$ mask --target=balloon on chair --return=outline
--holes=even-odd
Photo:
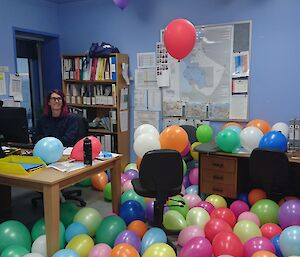
[[[175,19],[169,23],[165,29],[164,34],[164,44],[169,54],[176,59],[180,60],[186,57],[192,50],[195,44],[196,40],[196,30],[193,24],[189,21],[185,19]]]

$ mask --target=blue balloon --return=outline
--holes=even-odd
[[[45,137],[38,141],[35,145],[33,151],[33,155],[36,156],[40,157],[45,163],[49,164],[58,161],[62,156],[64,148],[62,142],[58,139],[54,137]]]
[[[188,187],[185,189],[186,194],[198,194],[199,188],[198,190],[198,185],[192,185]]]
[[[82,224],[78,222],[73,222],[75,223],[70,224],[67,228],[65,232],[65,238],[66,242],[70,242],[72,238],[76,236],[76,235],[83,234],[88,234],[88,231],[86,227]]]
[[[280,236],[279,241],[280,248],[284,256],[299,256],[300,254],[300,226],[290,226],[283,230]]]
[[[160,228],[155,227],[150,229],[149,229],[144,235],[142,239],[141,250],[141,257],[147,249],[148,248],[152,245],[156,243],[166,243],[167,241],[167,237],[165,232]]]
[[[279,241],[280,235],[278,235],[274,236],[271,240],[271,241],[275,249],[275,252],[276,256],[281,257],[283,257],[283,255],[280,248]]]
[[[284,152],[287,150],[287,140],[285,136],[280,132],[276,131],[271,131],[267,133],[261,138],[259,145],[260,148],[268,149],[272,149]]]
[[[224,129],[226,130],[230,129],[234,131],[238,134],[240,134],[241,130],[241,128],[237,126],[231,125],[233,126],[229,126],[226,128]]]
[[[52,257],[80,257],[74,250],[68,249],[63,249],[61,250],[60,250],[53,255]]]
[[[248,194],[243,192],[241,192],[240,194],[239,192],[237,199],[242,201],[248,204],[249,206],[248,198]]]
[[[145,211],[143,207],[138,201],[132,200],[127,200],[129,201],[125,201],[121,206],[119,216],[124,220],[127,225],[132,222],[132,221],[137,220],[145,221]]]

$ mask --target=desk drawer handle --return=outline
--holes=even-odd
[[[215,167],[222,168],[225,166],[221,163],[212,163],[212,165]]]
[[[213,175],[213,179],[219,180],[223,180],[225,178],[222,176]]]
[[[223,189],[216,188],[212,188],[213,190],[214,191],[219,192],[223,192]]]

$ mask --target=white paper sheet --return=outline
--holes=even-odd
[[[139,69],[148,68],[155,68],[155,52],[146,52],[144,53],[137,53],[137,66]]]
[[[131,84],[130,83],[128,73],[128,69],[129,65],[126,63],[122,63],[122,75],[127,85]]]
[[[21,107],[21,103],[13,100],[14,99],[2,99],[3,103],[3,107]]]
[[[147,95],[147,90],[143,89],[138,89],[134,90],[134,106],[136,110],[147,110]]]
[[[135,72],[135,87],[138,88],[145,88],[143,89],[150,88],[157,88],[157,82],[155,70],[154,68],[151,68],[147,69],[136,69]]]
[[[150,124],[157,128],[159,131],[159,112],[151,111],[134,111],[134,129],[135,129],[141,125],[146,124]]]
[[[21,77],[13,74],[10,74],[10,88],[9,86],[10,92],[9,91],[10,96],[13,96],[15,101],[23,101],[22,88],[22,82]]]
[[[120,95],[120,110],[123,110],[128,109],[128,96],[129,98],[128,92],[128,88],[121,88]]]
[[[246,79],[241,80],[237,79],[234,79],[232,82],[232,92],[233,94],[240,93],[248,93],[248,80]]]
[[[231,119],[247,119],[248,107],[248,95],[233,95],[231,98],[230,110],[229,117]]]
[[[0,72],[0,95],[6,95],[6,87],[5,74],[4,72]]]
[[[147,100],[148,106],[147,106],[149,111],[161,111],[161,101],[162,103],[161,95],[161,91],[158,89],[149,89],[147,93]]]
[[[122,132],[128,131],[128,110],[122,110],[124,111],[120,111],[120,128],[121,132]]]

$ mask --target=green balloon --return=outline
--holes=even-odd
[[[35,222],[31,230],[31,233],[32,241],[34,241],[40,236],[45,234],[46,233],[45,222],[44,218],[41,218]],[[60,249],[63,249],[65,245],[65,227],[61,221],[60,223],[59,230],[60,228],[59,235],[60,245]]]
[[[30,233],[26,226],[20,222],[15,220],[10,220],[3,222],[0,226],[0,252],[1,252],[7,247],[11,245],[19,245],[24,247],[25,249],[30,250],[31,248],[31,238]]]
[[[222,130],[217,134],[216,141],[217,146],[223,151],[226,152],[231,153],[237,148],[240,146],[240,139],[238,133],[232,130]]]
[[[178,212],[174,210],[169,210],[164,214],[163,219],[163,224],[166,229],[173,230],[180,230],[184,229],[187,225],[185,218]]]
[[[262,236],[261,230],[260,229],[257,225],[257,224],[249,220],[242,220],[235,224],[233,231],[235,235],[236,234],[242,242],[243,244],[253,237],[258,237]]]
[[[88,179],[85,179],[76,184],[76,185],[84,187],[91,186],[92,185],[91,178],[86,178]]]
[[[251,207],[250,211],[256,214],[258,217],[260,221],[261,225],[268,223],[273,223],[278,224],[278,216],[279,208],[278,204],[273,201],[269,199],[263,199],[258,201]]]
[[[73,221],[75,215],[80,209],[75,203],[66,201],[68,202],[61,203],[60,208],[60,220],[64,225],[66,229],[71,223],[72,225]]]
[[[189,207],[185,202],[184,198],[180,196],[174,196],[170,198],[168,205],[170,210],[174,210],[178,212],[185,218],[189,210]],[[181,202],[184,202],[184,204],[181,204]]]
[[[111,185],[111,182],[109,182],[105,185],[104,190],[104,199],[107,201],[112,201]]]
[[[203,143],[207,143],[208,142],[212,139],[213,134],[213,130],[209,125],[205,124],[203,124],[198,127],[196,131],[196,136],[199,142]]]
[[[74,217],[74,222],[77,222],[82,224],[87,228],[89,236],[94,236],[96,233],[96,231],[101,222],[102,218],[101,214],[96,210],[97,209],[85,207],[78,211]]]
[[[125,230],[126,228],[126,224],[124,220],[118,216],[114,215],[110,215],[112,216],[105,217],[100,224],[96,232],[96,243],[105,243],[112,247],[114,246],[114,243],[116,238],[119,234],[121,232]]]
[[[187,169],[187,165],[184,159],[182,159],[183,165],[183,177],[186,173]]]
[[[29,253],[29,252],[25,247],[18,245],[11,245],[7,247],[2,251],[0,257],[23,257],[24,255]]]
[[[146,205],[145,200],[145,198],[139,195],[132,189],[131,189],[129,190],[128,190],[122,194],[121,198],[121,202],[122,204],[127,201],[130,200],[134,200],[140,203],[145,210]]]

